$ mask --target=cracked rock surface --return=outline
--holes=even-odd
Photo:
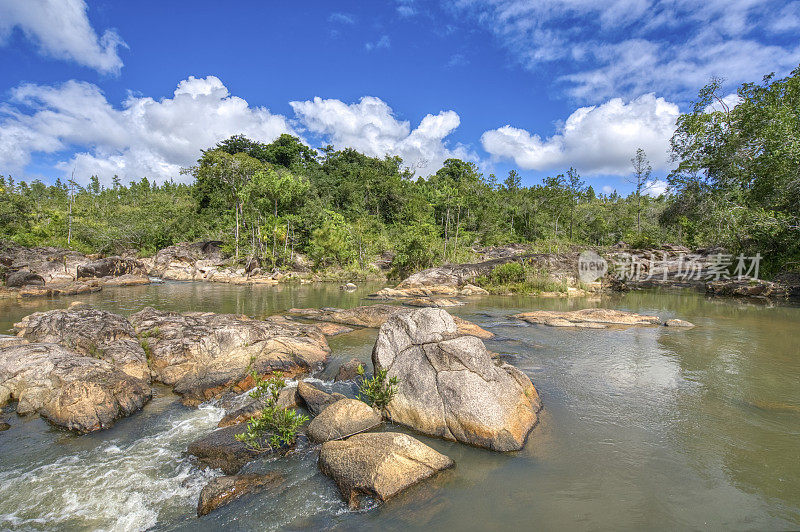
[[[510,365],[493,361],[490,353],[479,338],[460,333],[452,317],[442,309],[427,308],[391,316],[380,329],[372,356],[374,370],[387,369],[389,378],[396,377],[400,380],[396,394],[385,410],[386,417],[423,433],[499,451],[521,450],[529,432],[537,422],[541,404],[538,394],[530,380],[524,373]]]

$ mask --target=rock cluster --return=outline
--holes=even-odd
[[[117,418],[129,415],[140,409],[152,395],[148,382],[132,377],[110,362],[88,356],[53,343],[32,343],[0,348],[0,407],[12,400],[18,401],[17,413],[21,415],[38,413],[53,423],[83,433],[109,428]]]
[[[150,366],[157,381],[172,386],[175,392],[182,395],[185,403],[196,404],[231,388],[244,390],[252,386],[249,374],[253,369],[262,375],[280,371],[289,376],[307,372],[325,362],[330,351],[324,336],[315,328],[287,320],[255,320],[238,315],[192,312],[183,314],[161,311],[149,307],[131,316],[130,320],[139,336],[145,340],[150,360]]]

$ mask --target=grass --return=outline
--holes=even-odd
[[[545,292],[551,292],[566,293],[569,287],[567,279],[555,280],[547,273],[532,267],[529,263],[511,262],[496,267],[488,274],[475,278],[475,284],[485,289],[492,294],[516,294],[533,295]]]

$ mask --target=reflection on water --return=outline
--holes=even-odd
[[[529,374],[542,395],[546,410],[523,451],[504,455],[426,437],[420,439],[456,460],[457,467],[371,511],[348,512],[332,482],[317,471],[313,447],[287,457],[249,464],[247,471],[279,470],[287,480],[276,490],[249,497],[198,520],[194,515],[198,491],[213,473],[200,471],[184,454],[187,443],[214,427],[222,411],[210,405],[197,410],[179,406],[164,388],[144,410],[103,433],[77,437],[37,419],[8,416],[12,429],[0,433],[0,528],[205,529],[427,529],[431,527],[472,530],[489,528],[602,529],[680,528],[783,529],[800,527],[800,308],[757,305],[727,300],[708,300],[694,292],[638,292],[597,302],[513,297],[485,297],[453,311],[497,333],[487,344]],[[348,294],[333,286],[244,287],[195,283],[168,284],[114,289],[80,298],[96,306],[128,314],[146,305],[179,311],[198,310],[264,315],[299,306],[356,306],[374,285]],[[506,316],[531,309],[566,309],[597,305],[687,319],[698,325],[690,330],[654,327],[619,330],[576,330],[522,325]],[[354,357],[368,362],[376,330],[363,330],[331,339],[332,363],[319,377],[330,381],[340,363]],[[7,332],[14,321],[33,311],[66,306],[70,298],[50,301],[0,302],[0,332]]]

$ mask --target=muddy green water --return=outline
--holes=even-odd
[[[11,429],[0,433],[0,529],[229,530],[277,529],[486,530],[534,528],[563,530],[650,529],[784,530],[800,528],[800,307],[755,305],[731,300],[708,300],[693,291],[633,293],[600,301],[543,299],[523,297],[485,297],[452,312],[492,330],[498,337],[486,344],[531,376],[546,406],[523,451],[505,455],[420,436],[421,440],[453,458],[458,466],[384,504],[362,512],[348,512],[332,482],[317,471],[315,450],[309,447],[289,457],[252,463],[246,470],[281,472],[286,479],[281,488],[243,499],[203,518],[195,518],[196,499],[203,484],[218,472],[199,470],[184,453],[188,443],[214,428],[223,411],[212,403],[193,409],[180,406],[168,390],[160,388],[145,409],[102,433],[76,437],[35,417],[21,418],[5,409]],[[202,310],[260,315],[277,313],[294,306],[357,306],[374,285],[348,295],[331,286],[238,287],[218,284],[168,283],[160,285],[111,289],[79,299],[99,307],[129,315],[147,305],[177,311]],[[698,325],[690,331],[657,327],[620,330],[574,330],[522,325],[506,317],[523,310],[580,308],[601,306],[687,319]],[[318,376],[328,388],[339,363],[355,356],[367,362],[377,331],[363,330],[329,340],[333,351],[330,366]],[[14,321],[31,312],[68,305],[72,298],[48,301],[0,302],[0,332],[8,332]],[[339,384],[336,390],[353,393]]]

